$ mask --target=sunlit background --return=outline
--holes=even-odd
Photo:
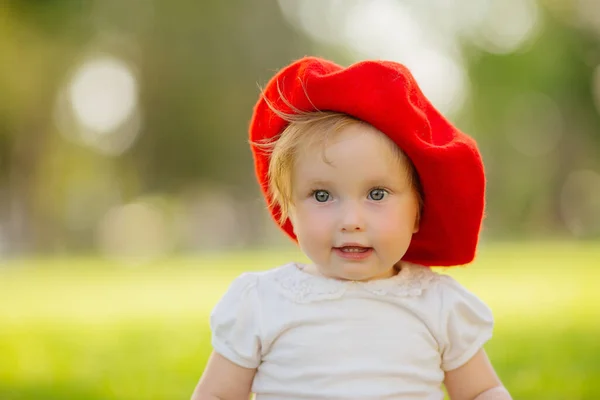
[[[270,219],[255,182],[246,129],[259,89],[279,68],[304,55],[320,55],[345,66],[365,58],[388,59],[406,64],[435,106],[479,143],[487,170],[487,210],[479,255],[473,266],[449,272],[489,303],[496,315],[496,335],[487,348],[505,384],[517,399],[600,399],[600,321],[600,146],[600,3],[596,0],[278,0],[228,1],[88,0],[5,0],[0,7],[0,400],[51,399],[121,400],[189,398],[210,351],[209,312],[232,278],[244,270],[266,269],[302,256]]]

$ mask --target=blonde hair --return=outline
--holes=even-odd
[[[289,216],[289,209],[292,202],[292,174],[295,161],[299,152],[317,143],[322,144],[327,142],[331,136],[339,132],[344,128],[353,124],[368,124],[363,121],[344,113],[328,111],[300,111],[284,100],[294,113],[285,113],[277,109],[264,97],[266,102],[274,113],[288,123],[285,129],[275,137],[257,142],[251,142],[251,145],[270,155],[268,171],[268,183],[269,203],[270,207],[278,206],[280,210],[279,223],[283,224]],[[397,159],[405,162],[411,185],[417,194],[419,205],[419,214],[420,216],[423,202],[423,193],[417,172],[412,162],[401,149],[386,136],[382,134],[382,138],[391,144],[394,155]]]

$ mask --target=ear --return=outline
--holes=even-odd
[[[421,210],[419,209],[416,214],[415,219],[413,230],[413,234],[417,233],[419,231],[421,215]]]
[[[415,224],[413,230],[412,234],[413,233],[414,234],[418,232],[419,230],[419,220],[417,219],[415,220]]]

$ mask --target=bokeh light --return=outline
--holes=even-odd
[[[343,45],[353,52],[355,61],[365,58],[391,60],[404,64],[410,69],[422,90],[435,106],[444,114],[452,114],[460,110],[466,98],[468,79],[460,59],[454,52],[454,46],[444,47],[433,33],[425,31],[420,24],[419,15],[404,3],[392,0],[376,0],[360,2],[343,2],[332,0],[318,2],[300,2],[292,0],[279,0],[280,7],[290,22],[320,42]]]
[[[61,133],[67,138],[90,147],[101,153],[109,155],[118,155],[128,150],[135,141],[141,129],[141,111],[139,107],[139,90],[137,80],[131,67],[124,61],[113,56],[105,55],[99,55],[89,58],[82,62],[76,69],[71,79],[59,93],[55,110],[55,119]]]
[[[343,21],[345,17],[345,6],[346,0],[323,0],[318,3],[319,12],[315,12],[316,3],[312,2],[289,0],[278,0],[278,4],[285,18],[292,24],[317,41],[336,45],[341,43],[342,37],[338,27]]]
[[[241,272],[269,269],[291,261],[310,261],[273,221],[255,179],[247,141],[248,123],[261,86],[290,61],[312,54],[345,66],[364,59],[388,59],[408,65],[429,100],[461,130],[474,136],[482,152],[486,175],[486,212],[475,262],[465,268],[441,268],[483,299],[495,314],[494,338],[485,347],[499,375],[515,399],[600,399],[598,364],[600,324],[600,154],[600,0],[300,0],[193,2],[95,0],[87,1],[9,1],[0,11],[0,399],[128,400],[142,398],[161,400],[189,398],[210,353],[210,310]]]
[[[227,191],[216,188],[206,189],[195,188],[189,190],[183,197],[177,219],[177,224],[180,234],[184,239],[186,247],[206,251],[216,251],[233,247],[237,245],[243,245],[243,231],[248,218],[239,210],[239,206],[234,198]]]
[[[469,14],[476,18],[472,22],[475,27],[469,35],[470,40],[487,52],[501,54],[511,53],[521,49],[532,42],[541,29],[541,24],[538,6],[535,0],[480,0],[475,8],[480,12]]]
[[[70,88],[70,99],[77,118],[84,126],[101,134],[113,131],[129,117],[137,105],[137,92],[136,81],[128,66],[122,61],[107,57],[88,61],[81,66],[73,78]]]
[[[141,200],[115,207],[109,210],[99,222],[97,230],[97,241],[102,254],[106,257],[130,265],[140,265],[154,260],[166,254],[171,246],[171,227],[168,219],[163,210],[152,202]]]

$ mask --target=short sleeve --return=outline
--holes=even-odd
[[[259,328],[260,324],[257,292],[257,275],[245,273],[234,280],[227,291],[214,308],[210,317],[210,324],[212,332],[212,344],[215,351],[237,365],[247,368],[256,368],[260,362],[260,341]]]
[[[492,313],[488,306],[476,296],[461,285],[450,276],[444,275],[441,280],[441,330],[440,334],[442,362],[441,366],[444,371],[450,371],[463,365],[475,355],[492,336],[494,322]]]

